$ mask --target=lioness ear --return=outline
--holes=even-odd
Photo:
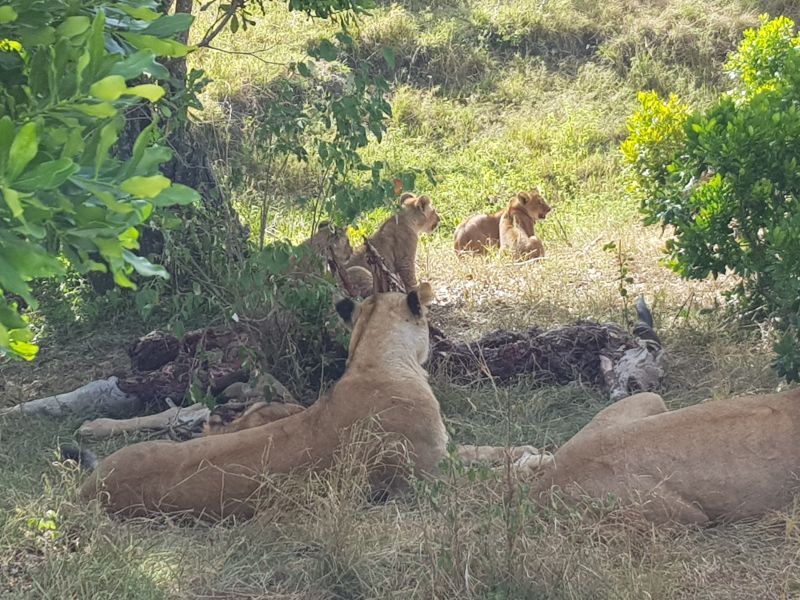
[[[353,325],[357,313],[358,305],[355,301],[350,298],[344,298],[335,303],[335,307],[336,311],[345,323],[351,326]]]
[[[328,229],[332,231],[333,231],[333,227],[332,227],[330,222],[328,221],[322,221],[318,224],[317,228],[317,232],[320,232],[324,230],[322,229]]]
[[[523,192],[517,193],[517,197],[522,204],[526,204],[530,200],[529,195]]]
[[[415,194],[410,192],[405,192],[400,196],[399,201],[400,199],[400,204],[404,206],[407,204],[407,200],[415,198]]]
[[[429,283],[426,282],[419,285],[417,289],[413,290],[407,294],[407,303],[410,310],[415,316],[422,316],[422,306],[428,307],[432,302],[434,297],[432,289]]]

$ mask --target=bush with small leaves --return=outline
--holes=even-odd
[[[692,113],[674,97],[664,102],[651,93],[640,95],[641,109],[629,120],[629,137],[621,147],[633,174],[632,191],[639,197],[646,222],[673,226],[675,235],[666,244],[669,267],[686,278],[715,277],[730,270],[742,278],[735,292],[741,312],[751,317],[770,320],[780,334],[775,365],[780,374],[790,380],[800,379],[800,218],[800,38],[792,21],[784,17],[768,21],[764,16],[760,29],[747,31],[737,52],[733,53],[725,66],[733,87],[705,110]]]

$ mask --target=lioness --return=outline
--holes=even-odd
[[[501,221],[504,216],[510,217],[509,225],[513,225],[525,233],[526,238],[533,236],[533,226],[537,221],[545,218],[551,209],[537,189],[530,192],[521,192],[511,201],[507,207],[493,214],[473,215],[459,225],[455,231],[455,241],[454,246],[457,252],[467,252],[480,253],[491,247],[501,247]]]
[[[544,499],[551,488],[557,487],[574,497],[585,495],[595,498],[616,497],[624,504],[639,506],[644,517],[655,523],[705,524],[716,520],[734,520],[757,516],[786,507],[800,488],[800,388],[780,393],[712,401],[668,412],[661,397],[652,393],[640,393],[616,402],[596,415],[592,421],[559,449],[531,490],[535,498]]]
[[[389,269],[398,275],[408,290],[416,286],[416,254],[419,234],[433,232],[441,221],[429,198],[425,196],[418,197],[411,193],[404,193],[400,198],[402,206],[401,212],[385,221],[376,233],[368,239],[380,255]],[[363,297],[369,296],[372,292],[372,278],[366,258],[365,249],[361,248],[356,251],[347,265],[347,274],[357,294]]]
[[[299,468],[324,468],[330,465],[347,432],[364,421],[375,420],[391,446],[402,443],[408,451],[415,472],[422,476],[436,475],[438,462],[445,456],[447,438],[438,403],[428,383],[426,371],[422,367],[429,354],[427,308],[434,298],[430,286],[426,283],[408,294],[392,293],[377,294],[359,304],[348,299],[337,302],[337,311],[352,328],[347,369],[330,393],[305,410],[269,424],[222,435],[207,436],[185,442],[155,441],[143,442],[118,450],[102,461],[80,490],[83,499],[100,497],[109,511],[127,516],[178,511],[208,518],[252,516],[259,500],[261,474],[286,473]],[[406,488],[406,461],[388,457],[370,474],[374,490],[391,494]]]

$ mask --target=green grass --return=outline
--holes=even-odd
[[[733,280],[684,282],[658,264],[668,232],[643,227],[627,192],[619,146],[639,89],[671,91],[700,106],[725,86],[718,67],[759,12],[800,17],[796,2],[720,0],[702,3],[678,0],[416,1],[381,4],[354,32],[358,46],[350,60],[366,61],[393,82],[393,116],[384,140],[364,150],[366,160],[386,160],[392,169],[433,169],[437,183],[419,177],[417,191],[429,194],[443,219],[440,229],[420,243],[418,277],[432,282],[438,298],[431,317],[450,337],[467,340],[496,329],[567,324],[583,318],[624,323],[626,306],[618,290],[619,263],[602,245],[615,241],[629,261],[628,295],[647,294],[670,359],[663,395],[672,409],[710,398],[774,389],[780,384],[770,368],[770,332],[741,326],[719,308]],[[756,522],[702,530],[654,531],[613,510],[593,509],[587,517],[544,512],[511,494],[513,487],[477,473],[422,491],[408,502],[366,507],[347,478],[337,474],[325,495],[314,481],[287,488],[283,501],[248,524],[190,525],[159,521],[117,522],[74,501],[80,475],[52,464],[57,445],[72,442],[78,421],[0,419],[0,597],[17,598],[645,598],[779,598],[800,594],[797,507]],[[317,176],[314,165],[290,164],[281,178],[267,187],[262,168],[264,155],[257,143],[258,120],[275,79],[286,75],[281,63],[302,58],[306,46],[334,30],[328,24],[288,14],[281,4],[267,4],[267,13],[251,31],[223,35],[214,45],[238,52],[269,49],[255,57],[216,51],[197,52],[191,60],[215,79],[202,96],[207,109],[200,114],[223,183],[246,221],[255,225],[265,192],[275,196],[267,233],[299,240],[308,235],[309,215],[294,207],[294,198],[309,193]],[[34,365],[0,363],[0,407],[62,391],[127,367],[126,344],[154,324],[134,318],[112,327],[131,304],[107,300],[100,304],[74,296],[39,313],[41,353]],[[565,442],[608,402],[603,392],[582,386],[541,387],[524,380],[496,389],[486,382],[460,386],[434,375],[433,384],[454,441],[461,443],[522,443],[551,448]],[[467,215],[500,207],[514,192],[539,185],[555,210],[536,228],[548,251],[543,262],[515,264],[498,255],[459,259],[452,251],[452,229]],[[353,227],[359,234],[371,232],[390,211],[385,208],[363,216]],[[37,526],[51,510],[57,511],[55,540]],[[134,437],[95,446],[101,457]],[[396,69],[389,70],[383,59],[384,46],[395,51]]]

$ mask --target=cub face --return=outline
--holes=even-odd
[[[435,210],[430,199],[426,196],[417,196],[407,192],[399,198],[406,214],[409,216],[412,223],[419,232],[430,233],[434,231],[440,222],[440,218],[438,214]]]
[[[334,255],[338,262],[343,263],[350,259],[353,253],[353,250],[345,230],[327,221],[319,222],[316,233],[310,239],[309,244],[315,253],[322,256],[326,256],[328,247],[332,248]]]
[[[551,208],[545,201],[538,190],[534,190],[530,192],[522,192],[518,193],[516,198],[518,206],[523,210],[535,221],[545,219]]]
[[[376,294],[359,303],[349,298],[342,299],[335,305],[338,314],[352,331],[348,353],[348,363],[363,342],[366,346],[375,340],[390,339],[396,341],[401,340],[407,343],[402,346],[411,346],[420,366],[428,359],[430,349],[427,316],[428,309],[435,298],[430,283],[425,282],[407,294],[392,292]]]

